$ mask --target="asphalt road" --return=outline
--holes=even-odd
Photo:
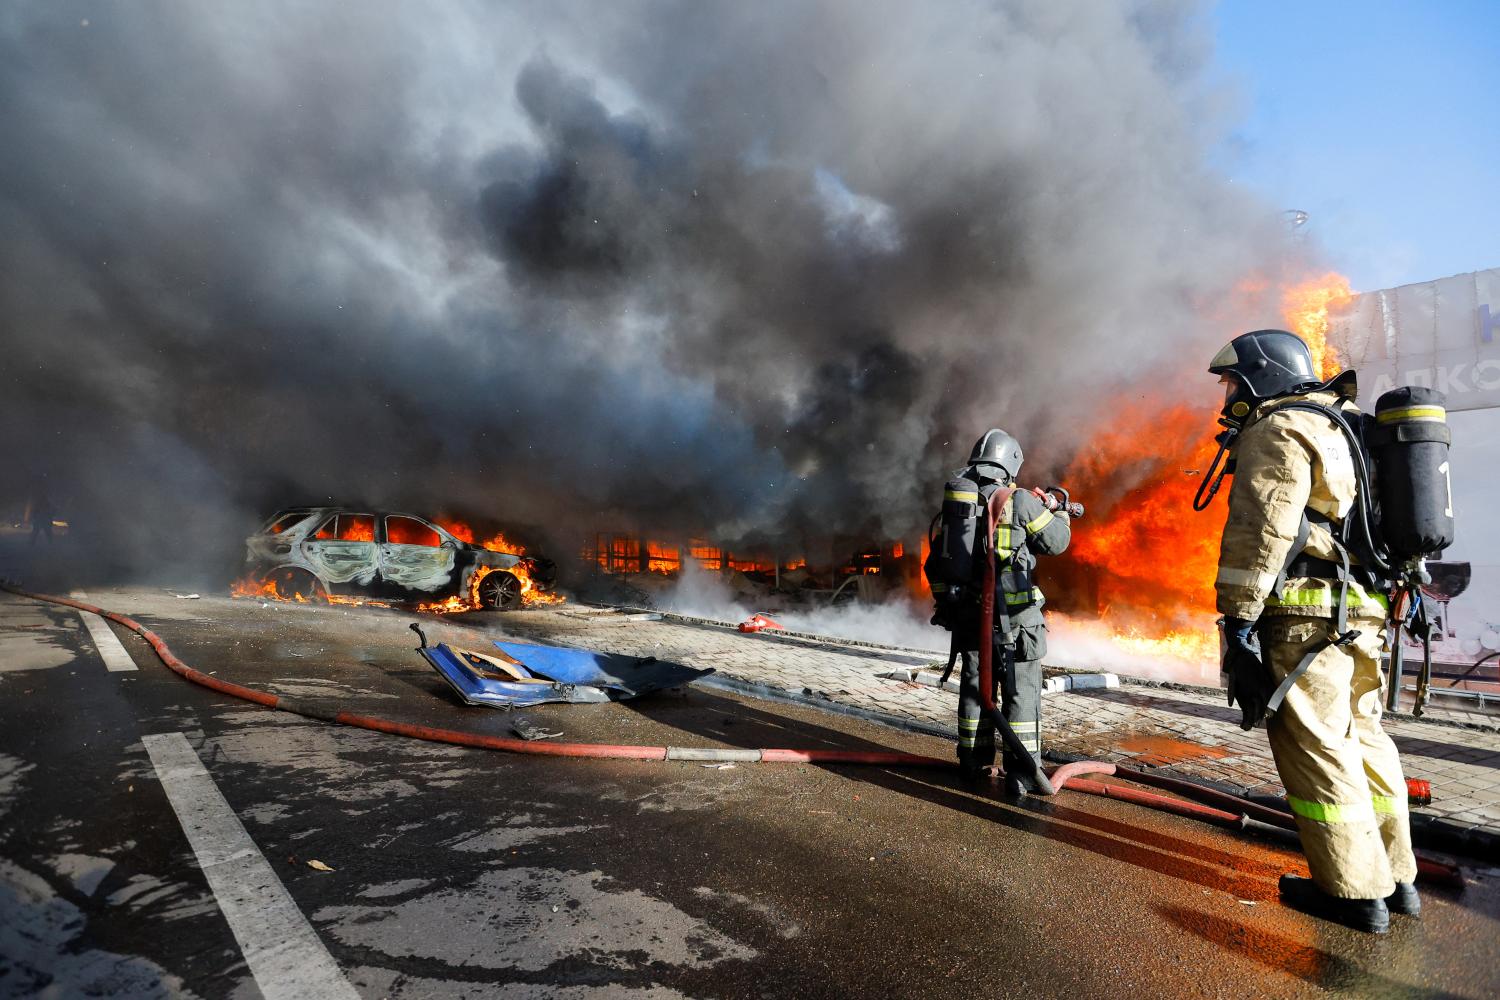
[[[1392,934],[1374,939],[1284,909],[1275,902],[1275,876],[1302,866],[1291,851],[1131,806],[1072,793],[1009,805],[995,788],[965,789],[946,773],[849,767],[552,759],[462,749],[335,726],[251,706],[189,684],[161,666],[137,637],[112,627],[136,669],[109,669],[76,611],[0,595],[0,996],[779,997],[1496,996],[1500,872],[1474,866],[1466,892],[1428,890],[1423,920],[1394,917]],[[197,669],[280,693],[411,721],[509,735],[507,714],[460,706],[413,651],[408,614],[372,609],[270,606],[212,596],[183,601],[159,590],[89,590],[90,601],[140,618]],[[949,756],[948,744],[829,714],[692,688],[620,704],[529,709],[525,716],[576,741],[689,746],[882,748]],[[434,637],[478,647],[505,629],[505,615],[433,624]]]

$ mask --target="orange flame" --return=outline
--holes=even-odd
[[[681,567],[680,548],[655,541],[647,541],[648,572],[666,574],[674,573]]]
[[[418,610],[439,613],[448,613],[480,608],[479,589],[480,581],[496,569],[492,567],[480,567],[475,573],[464,597],[451,597],[442,602],[418,605]],[[566,599],[560,595],[539,590],[524,562],[504,570],[517,578],[521,586],[523,606],[531,606],[566,603]],[[526,555],[525,547],[510,540],[500,531],[478,544],[487,550],[519,556]],[[438,520],[437,523],[456,538],[470,544],[475,544],[473,530],[467,523],[456,520]]]
[[[1339,359],[1327,343],[1330,310],[1336,312],[1350,304],[1354,296],[1347,278],[1335,273],[1329,273],[1284,290],[1282,301],[1283,313],[1291,329],[1306,341],[1313,358],[1315,371],[1324,379],[1329,379],[1340,372]]]
[[[321,587],[310,588],[308,593],[303,593],[300,587],[285,593],[274,579],[258,580],[246,577],[232,583],[230,589],[231,596],[237,598],[254,598],[291,603],[312,604],[317,603],[386,608],[392,607],[388,602],[330,593]]]
[[[701,539],[692,539],[689,545],[689,556],[695,560],[701,569],[717,571],[723,568],[723,553],[721,549]]]
[[[1216,451],[1212,414],[1197,406],[1171,405],[1158,397],[1118,404],[1110,413],[1110,425],[1094,432],[1089,448],[1076,458],[1066,477],[1079,497],[1118,497],[1109,506],[1094,511],[1075,534],[1062,573],[1074,594],[1086,593],[1098,614],[1113,629],[1115,645],[1128,652],[1205,662],[1217,658],[1218,640],[1211,627],[1219,539],[1228,508],[1223,499],[1203,514],[1192,510],[1193,497]],[[1347,305],[1353,296],[1346,278],[1330,273],[1283,290],[1284,322],[1307,341],[1320,377],[1329,378],[1338,372],[1338,359],[1327,343],[1330,313]]]
[[[731,554],[728,561],[728,565],[731,570],[746,573],[773,573],[776,568],[776,562],[772,558],[761,556],[752,556],[738,557]]]
[[[279,585],[274,578],[260,579],[247,577],[232,583],[231,596],[300,603],[324,603],[372,607],[391,607],[391,603],[347,595],[331,594],[319,586],[304,594],[300,588],[286,592],[285,584]],[[474,573],[464,594],[451,596],[442,601],[418,603],[418,612],[451,613],[478,609],[482,606],[479,596],[479,582],[497,567],[479,567]],[[540,590],[531,576],[527,564],[523,562],[504,570],[517,578],[521,587],[522,606],[566,603],[563,596]],[[373,517],[366,515],[347,518],[341,515],[337,522],[338,540],[374,542]],[[525,548],[507,539],[502,532],[479,544],[487,550],[521,556],[525,555]],[[467,523],[456,520],[436,520],[438,524],[460,541],[474,545],[474,532]]]

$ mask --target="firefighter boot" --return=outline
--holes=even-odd
[[[1393,893],[1385,899],[1386,906],[1390,912],[1419,917],[1421,910],[1420,898],[1414,884],[1397,882]]]
[[[1029,769],[1024,761],[1007,752],[1002,754],[1002,765],[1005,776],[1004,793],[1007,798],[1017,799],[1036,792],[1036,787],[1028,776]]]
[[[1389,927],[1389,912],[1385,899],[1359,899],[1330,896],[1308,878],[1287,874],[1279,879],[1279,892],[1283,904],[1307,914],[1338,923],[1356,930],[1376,934],[1388,933]]]
[[[995,752],[993,744],[982,744],[972,748],[960,745],[958,753],[958,765],[960,779],[965,784],[971,786],[978,785],[987,781],[994,776],[994,768]]]

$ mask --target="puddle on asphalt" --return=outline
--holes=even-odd
[[[1161,766],[1194,760],[1215,759],[1229,756],[1230,751],[1222,747],[1214,747],[1158,735],[1139,735],[1114,744],[1116,750],[1133,756],[1134,762],[1154,766]]]
[[[78,660],[78,654],[69,646],[60,629],[54,626],[39,626],[33,631],[0,633],[0,673],[17,672],[53,668],[75,664]]]
[[[387,906],[327,905],[311,915],[321,931],[345,945],[396,957],[434,960],[458,967],[534,972],[584,960],[599,970],[696,969],[756,958],[759,953],[661,899],[637,890],[615,887],[603,872],[520,867],[485,872],[466,886],[435,891]],[[388,885],[371,887],[376,898],[393,889]]]

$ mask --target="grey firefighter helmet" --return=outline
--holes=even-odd
[[[1226,399],[1224,415],[1243,420],[1261,401],[1306,390],[1320,384],[1308,346],[1295,334],[1281,330],[1257,330],[1237,336],[1222,348],[1212,359],[1208,371],[1219,376],[1232,376],[1236,388]]]
[[[1021,447],[1015,438],[1002,429],[990,429],[974,445],[968,460],[971,466],[995,466],[1002,470],[1006,479],[1013,479],[1018,473],[1024,459]]]

